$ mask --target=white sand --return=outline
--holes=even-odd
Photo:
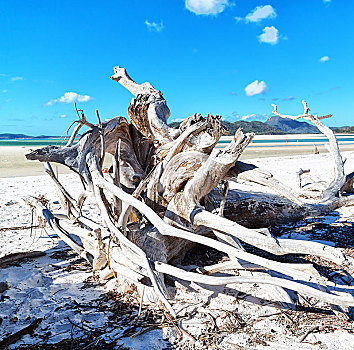
[[[2,294],[6,299],[0,302],[0,339],[25,327],[36,318],[44,318],[33,337],[29,335],[25,336],[15,345],[43,343],[40,337],[50,332],[51,334],[46,342],[51,343],[84,335],[82,330],[72,325],[74,323],[87,329],[91,327],[99,328],[105,326],[110,315],[111,302],[105,302],[105,311],[99,311],[95,306],[103,303],[103,299],[106,293],[114,288],[115,281],[111,280],[105,285],[101,286],[96,283],[86,281],[94,275],[90,269],[78,259],[58,237],[54,235],[52,230],[47,226],[46,228],[30,230],[16,230],[0,231],[0,257],[13,253],[31,251],[44,251],[46,256],[20,263],[10,267],[0,268],[0,281],[10,283],[11,287]],[[49,207],[56,212],[60,209],[57,199],[56,193],[53,189],[49,175],[0,179],[0,228],[19,226],[31,226],[31,210],[22,200],[23,198],[42,195],[49,200]],[[70,189],[71,194],[78,196],[81,184],[77,175],[60,175],[60,181]],[[144,336],[144,343],[153,344],[162,338],[162,331],[157,330]],[[108,328],[105,340],[109,341],[122,334],[124,329],[118,326],[114,328]],[[141,339],[132,343],[132,349],[143,349]],[[96,208],[93,204],[88,203],[84,215],[88,214],[87,210]],[[163,341],[159,341],[155,349],[161,349],[165,346]],[[81,308],[77,304],[94,306]],[[74,268],[68,269],[72,263]],[[38,223],[35,217],[34,224]],[[128,343],[129,337],[124,342]]]
[[[0,339],[26,326],[35,318],[43,318],[42,322],[33,335],[25,335],[15,346],[23,344],[35,344],[42,341],[40,337],[51,331],[51,335],[45,342],[52,343],[71,337],[72,331],[74,337],[82,335],[83,331],[72,326],[71,322],[89,327],[101,327],[105,325],[110,315],[109,306],[104,310],[93,308],[82,309],[75,307],[76,303],[88,305],[96,305],[101,302],[105,293],[114,287],[114,279],[104,285],[84,282],[93,274],[86,265],[81,265],[74,254],[68,253],[61,257],[53,256],[69,249],[47,228],[37,230],[14,230],[0,231],[0,257],[11,253],[35,250],[46,251],[46,256],[0,269],[0,282],[5,281],[11,284],[11,288],[1,294],[3,299],[0,303]],[[248,349],[353,349],[354,335],[344,330],[315,333],[310,334],[306,339],[306,344],[299,344],[299,337],[291,334],[287,329],[288,321],[281,316],[258,318],[262,315],[280,312],[271,305],[260,306],[259,302],[267,293],[259,286],[239,285],[233,296],[224,293],[224,288],[209,290],[195,284],[188,287],[179,286],[174,306],[176,310],[183,310],[180,315],[192,313],[183,323],[185,329],[195,337],[203,338],[202,333],[214,318],[218,327],[224,326],[227,310],[238,313],[247,323],[259,319],[254,325],[253,333],[240,329],[225,338],[217,347],[221,349],[234,349],[235,345]],[[21,199],[28,196],[44,195],[49,201],[50,208],[57,211],[61,208],[48,176],[0,178],[0,228],[27,225],[31,225],[31,210]],[[275,177],[293,187],[297,184],[296,173],[300,168],[311,169],[307,182],[323,179],[329,181],[333,173],[330,156],[324,155],[294,156],[279,158],[255,159],[251,162],[271,171]],[[173,328],[164,328],[132,339],[125,337],[119,342],[134,349],[161,349],[167,346],[162,337],[175,338]],[[77,197],[81,186],[76,175],[60,175],[60,179],[73,195]],[[336,217],[332,221],[354,221],[354,206],[337,210]],[[354,171],[354,152],[344,152],[343,156],[347,157],[346,172]],[[107,340],[122,335],[123,328],[107,328]],[[265,347],[256,343],[256,334],[269,335],[269,346]],[[239,290],[259,297],[240,298]],[[313,324],[303,324],[301,330],[303,334]],[[243,189],[250,189],[248,184],[237,184]],[[94,209],[93,204],[88,203],[85,210]],[[66,267],[74,262],[74,267],[70,272]],[[204,346],[200,341],[196,345]],[[233,298],[239,296],[238,302]]]
[[[45,174],[42,163],[38,161],[29,161],[25,159],[25,154],[30,152],[31,147],[17,146],[0,146],[0,178],[42,175]],[[273,143],[265,144],[255,143],[251,143],[242,154],[241,159],[265,158],[295,155],[309,155],[314,154],[314,145],[311,143],[283,143],[279,144]],[[305,139],[314,137],[314,135],[255,135],[256,140],[301,138]],[[67,168],[61,165],[53,164],[54,171],[60,174],[68,174],[69,172]],[[354,151],[354,143],[348,144],[340,143],[340,151]],[[327,154],[328,152],[324,145],[318,145],[317,148],[321,154]],[[110,156],[106,156],[105,161],[105,166],[109,166],[111,161]],[[233,138],[229,136],[224,136],[221,140],[229,140]],[[224,147],[226,144],[220,144],[216,147]],[[317,138],[322,135],[316,135]]]

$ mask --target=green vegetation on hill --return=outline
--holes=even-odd
[[[305,121],[301,121],[284,118],[277,116],[273,116],[269,118],[264,122],[268,125],[278,129],[281,130],[287,134],[315,134],[320,133],[316,126],[313,125]]]
[[[179,128],[179,126],[181,122],[172,122],[168,124],[170,127],[175,128]]]
[[[249,122],[245,121],[237,121],[232,123],[227,121],[223,121],[223,125],[225,125],[231,134],[234,134],[237,130],[238,128],[242,128],[243,132],[248,133],[254,133],[260,135],[276,135],[285,134],[285,132],[281,130],[271,126],[259,121],[253,121]]]
[[[276,135],[285,134],[285,132],[276,128],[259,121],[253,121],[249,122],[245,121],[237,121],[232,123],[227,121],[222,121],[223,125],[228,129],[231,135],[235,133],[236,132],[238,128],[242,128],[243,132],[248,133],[254,133],[260,135]],[[169,124],[170,127],[177,128],[179,127],[180,122],[173,122]]]
[[[275,135],[290,134],[315,133],[319,133],[318,129],[314,126],[308,123],[285,119],[278,117],[271,117],[265,123],[258,121],[253,121],[249,122],[245,121],[238,121],[234,122],[222,121],[223,125],[229,130],[230,134],[234,134],[238,128],[242,128],[243,132],[248,133],[254,133],[258,135]],[[354,133],[354,126],[345,126],[341,127],[332,127],[331,129],[336,133]],[[181,122],[173,122],[168,125],[174,128],[178,128]]]
[[[354,126],[346,126],[342,127],[332,127],[331,129],[336,133],[354,133]]]

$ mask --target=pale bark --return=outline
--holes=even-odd
[[[315,271],[312,265],[286,264],[247,252],[241,244],[244,242],[276,255],[295,254],[314,255],[333,262],[352,272],[353,265],[340,249],[316,242],[275,238],[267,228],[249,228],[298,219],[310,214],[316,215],[353,202],[354,196],[336,198],[340,192],[351,192],[353,186],[352,175],[346,177],[337,142],[332,131],[322,124],[321,120],[330,116],[318,117],[310,114],[305,102],[303,114],[294,117],[280,115],[274,105],[274,114],[293,119],[303,118],[311,121],[328,137],[335,171],[334,179],[326,188],[320,201],[311,204],[305,203],[298,197],[298,192],[274,178],[271,172],[237,160],[254,136],[237,131],[231,143],[222,149],[215,148],[221,136],[227,133],[219,115],[204,118],[199,114],[195,114],[185,120],[178,129],[170,128],[167,123],[170,112],[161,92],[148,83],[139,85],[132,80],[124,68],[115,67],[113,78],[134,95],[128,111],[131,123],[121,116],[101,123],[98,113],[98,125],[89,123],[81,110],[76,109],[79,118],[70,139],[64,147],[49,146],[26,155],[27,159],[45,162],[47,171],[60,194],[66,216],[55,215],[40,204],[35,204],[56,233],[75,251],[97,269],[104,269],[104,276],[112,275],[126,277],[138,285],[143,284],[153,289],[158,297],[171,314],[175,316],[163,279],[164,273],[189,281],[212,285],[251,283],[271,285],[268,289],[285,306],[293,303],[283,288],[290,289],[319,299],[332,305],[335,311],[343,312],[334,305],[354,305],[354,299],[350,287],[334,285]],[[227,253],[231,261],[208,267],[200,267],[199,273],[191,273],[173,266],[173,262],[181,261],[185,252],[196,243]],[[49,162],[55,162],[67,166],[81,177],[84,187],[78,199],[73,198],[56,177]],[[228,183],[239,179],[269,187],[277,194],[260,194],[229,190]],[[94,201],[100,212],[100,223],[81,216],[81,209],[87,197]],[[102,163],[106,152],[113,156],[113,178],[102,174]],[[75,138],[83,124],[90,128],[73,146]],[[78,244],[72,237],[72,233],[79,235],[83,245]],[[219,272],[232,274],[228,277],[210,276]],[[241,276],[233,276],[231,270],[241,270]],[[218,186],[222,188],[222,194],[214,189]],[[255,276],[250,275],[249,269],[255,270]]]
[[[322,198],[319,202],[325,204],[332,200],[339,192],[344,184],[346,179],[344,171],[344,164],[340,152],[337,140],[332,130],[321,122],[321,119],[330,118],[332,115],[319,116],[310,114],[310,110],[307,105],[307,104],[304,100],[302,101],[304,108],[304,113],[300,115],[294,116],[284,115],[280,114],[277,110],[277,106],[273,104],[272,106],[274,107],[273,114],[277,115],[281,117],[295,120],[301,118],[312,122],[319,130],[322,133],[328,138],[329,142],[329,150],[332,157],[334,169],[334,177],[323,193]]]

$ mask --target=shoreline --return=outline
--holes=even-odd
[[[0,146],[0,178],[31,176],[44,175],[45,173],[43,165],[37,161],[27,161],[24,155],[34,148],[30,146]],[[302,155],[309,155],[314,154],[314,143],[300,142],[285,143],[284,142],[277,144],[274,142],[270,143],[256,143],[250,144],[240,156],[240,160],[246,160],[262,158],[269,158]],[[256,135],[257,139],[261,140],[274,139],[284,139],[285,136],[296,138],[301,135]],[[69,169],[59,164],[53,164],[53,170],[59,174],[68,174],[72,172]],[[346,152],[354,151],[354,143],[345,143],[339,143],[340,152]],[[325,143],[315,144],[320,154],[328,154]],[[108,155],[105,160],[105,167],[110,166],[111,160]],[[231,140],[234,136],[224,136],[221,140]],[[312,134],[307,134],[304,138],[311,138]],[[218,145],[223,148],[227,143]]]
[[[319,133],[317,134],[290,134],[270,135],[269,134],[263,135],[256,135],[255,134],[254,139],[260,139],[258,140],[265,139],[272,139],[276,138],[281,139],[303,139],[322,138],[326,138],[325,134]],[[335,137],[354,137],[354,134],[350,133],[340,133],[336,134],[335,132]],[[221,139],[230,139],[234,137],[232,135],[228,135],[226,136],[222,136]]]

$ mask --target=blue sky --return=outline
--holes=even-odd
[[[171,110],[171,121],[182,119],[196,112],[220,114],[226,121],[264,119],[271,115],[271,103],[278,104],[279,111],[288,114],[302,113],[301,99],[306,99],[313,113],[335,115],[325,123],[332,126],[353,125],[354,103],[353,92],[354,70],[354,0],[340,0],[257,1],[249,0],[160,0],[98,1],[12,0],[2,2],[0,17],[0,133],[9,132],[35,135],[44,134],[61,135],[76,117],[72,101],[76,100],[90,121],[95,121],[95,108],[103,119],[126,114],[132,95],[117,83],[109,79],[115,65],[123,66],[138,83],[148,81],[163,92]]]

